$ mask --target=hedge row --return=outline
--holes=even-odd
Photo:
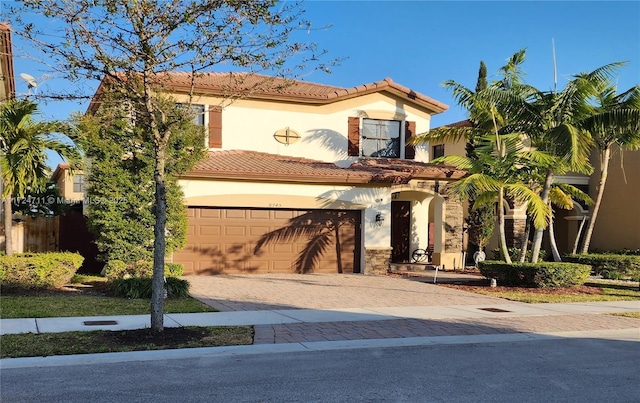
[[[116,279],[110,282],[110,291],[116,296],[135,299],[150,299],[152,296],[152,278],[146,277],[138,278]],[[167,277],[165,283],[166,297],[173,298],[180,298],[188,296],[189,284],[187,280],[180,279],[173,277]]]
[[[110,260],[105,266],[101,274],[110,280],[134,278],[150,278],[153,274],[153,262],[143,261],[144,260],[128,263],[118,260]],[[165,263],[165,267],[164,271],[165,277],[181,277],[183,273],[183,266],[175,263]]]
[[[60,287],[68,283],[82,264],[84,259],[82,256],[76,253],[64,252],[53,252],[49,253],[33,253],[17,254],[13,256],[0,256],[0,287],[5,288],[18,288],[35,289]]]
[[[479,263],[479,268],[482,275],[487,278],[492,278],[497,280],[498,285],[513,286],[535,287],[539,288],[550,287],[566,287],[584,284],[588,277],[591,271],[591,267],[587,265],[581,264],[561,262],[517,263],[508,264],[501,261],[485,261]]]
[[[604,278],[613,279],[628,279],[640,281],[640,256],[632,255],[595,254],[587,254],[585,255],[569,255],[563,258],[569,262],[584,264],[591,266],[595,275],[599,275]]]

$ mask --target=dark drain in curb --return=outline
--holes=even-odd
[[[478,308],[478,309],[491,312],[499,313],[512,312],[510,311],[497,308]]]
[[[98,320],[94,321],[84,321],[84,325],[87,326],[92,326],[111,325],[117,325],[118,323],[117,321],[111,320]]]

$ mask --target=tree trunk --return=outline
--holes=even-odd
[[[584,242],[581,249],[581,254],[586,254],[588,251],[596,220],[603,196],[608,174],[608,170],[611,148],[607,147],[601,152],[601,162],[600,177],[597,189],[597,195],[589,216],[589,221],[585,235]]]
[[[552,212],[548,228],[549,232],[550,244],[554,262],[559,262],[561,261],[561,257],[558,250],[556,242],[555,235],[553,215],[553,209]]]
[[[582,233],[587,218],[588,217],[584,216],[579,227],[574,244],[572,251],[572,254],[576,254],[579,244]]]
[[[536,228],[534,235],[532,246],[532,251],[531,262],[535,264],[538,260],[543,238],[544,232],[544,228]],[[546,175],[545,180],[541,194],[541,198],[544,203],[548,205],[549,195],[554,178],[553,171],[549,169]]]
[[[505,224],[504,205],[503,207],[504,199],[504,188],[501,187],[499,190],[498,199],[498,206],[499,224],[500,246],[502,253],[507,264],[511,264],[512,262],[508,250],[506,242],[505,228]]]
[[[528,248],[528,242],[530,234],[531,226],[531,221],[529,217],[527,216],[526,222],[525,231],[522,237],[521,244],[521,249],[519,258],[519,262],[523,263],[524,262],[526,261],[526,255]]]
[[[4,220],[5,242],[5,247],[6,255],[9,256],[13,255],[12,234],[12,213],[11,194],[8,194],[4,199]]]
[[[165,152],[164,147],[156,144],[156,156],[154,176],[155,186],[155,213],[154,236],[154,252],[151,307],[151,328],[154,333],[158,333],[163,332],[164,296],[164,287],[165,283],[164,270],[164,261],[166,246],[165,232],[166,224],[166,215],[167,209],[165,175]]]

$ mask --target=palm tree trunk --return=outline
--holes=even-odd
[[[544,232],[544,228],[536,228],[534,235],[532,246],[532,251],[531,262],[535,264],[538,260],[543,238]],[[548,169],[542,191],[540,196],[542,200],[545,204],[548,204],[549,196],[554,177],[552,169]]]
[[[8,194],[4,199],[4,220],[5,242],[5,247],[6,255],[9,256],[13,255],[12,234],[12,215],[11,194]]]
[[[528,242],[530,234],[531,228],[531,221],[528,216],[527,216],[524,233],[522,237],[521,244],[521,250],[519,258],[519,262],[523,263],[524,262],[526,261],[526,255],[528,248]]]
[[[572,250],[572,254],[576,254],[579,244],[583,229],[584,229],[584,225],[586,221],[587,217],[585,216],[584,216],[579,227],[574,243],[573,249]]]
[[[500,246],[502,253],[507,264],[511,264],[512,262],[508,250],[506,242],[505,227],[504,205],[503,207],[504,199],[504,188],[500,187],[498,197],[498,206],[499,224]]]
[[[554,261],[555,262],[559,262],[561,261],[561,257],[558,250],[556,242],[555,235],[553,215],[553,210],[552,210],[550,218],[549,226],[548,226],[550,242],[551,249]]]
[[[586,254],[588,251],[596,220],[602,200],[606,183],[611,150],[608,145],[601,153],[601,162],[600,177],[597,189],[597,195],[589,216],[589,221],[585,235],[584,242],[581,249],[581,254]]]

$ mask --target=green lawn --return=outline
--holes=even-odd
[[[59,355],[135,351],[203,347],[238,345],[250,345],[253,341],[253,330],[251,326],[228,326],[226,327],[198,327],[166,328],[161,335],[153,335],[149,329],[145,329],[121,331],[88,331],[38,334],[10,334],[2,336],[2,348],[0,352],[0,358],[19,357],[29,357]]]
[[[106,290],[106,279],[102,277],[76,275],[72,281],[76,291],[44,291],[40,292],[26,291],[18,291],[4,292],[0,299],[0,318],[33,318],[56,317],[95,316],[150,314],[150,300],[144,299],[131,299],[109,296]],[[216,312],[217,310],[204,304],[194,298],[165,299],[165,313],[183,313]]]
[[[67,296],[54,295],[50,296],[20,296],[2,295],[0,299],[0,318],[34,318],[57,317],[92,316],[127,315],[140,314],[150,314],[150,301],[145,299],[128,299],[104,296],[71,295]],[[192,298],[165,299],[165,313],[174,313],[216,312],[217,310],[206,305]]]

